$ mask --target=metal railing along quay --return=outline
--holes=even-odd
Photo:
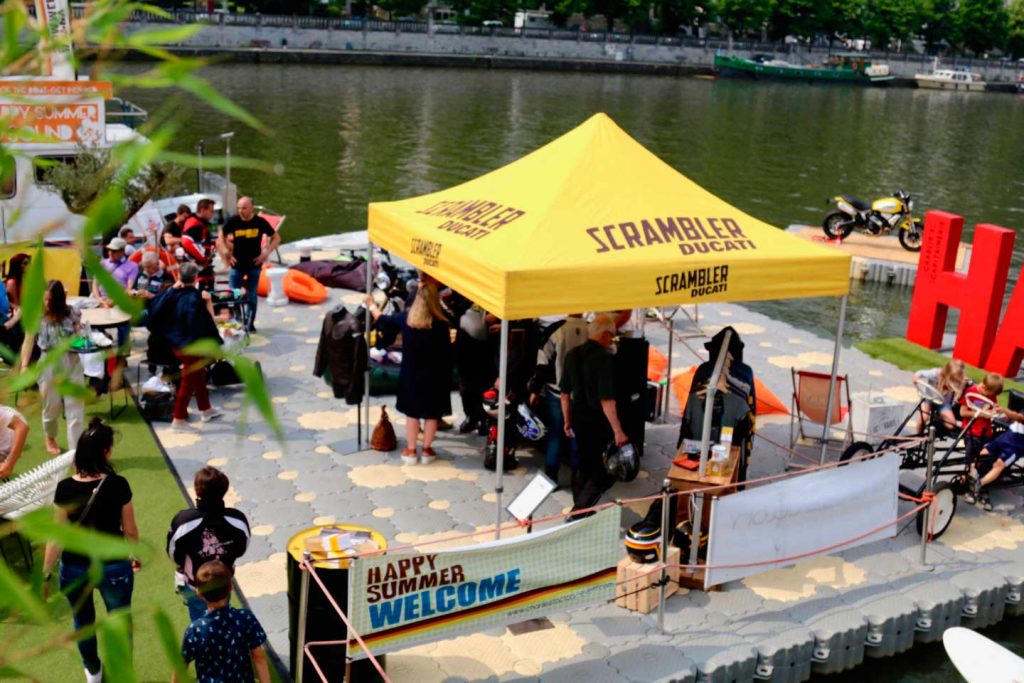
[[[219,12],[209,13],[186,9],[168,10],[167,16],[160,16],[137,10],[128,17],[131,22],[184,24],[193,23],[227,26],[281,28],[344,31],[406,33],[499,37],[512,39],[566,40],[591,43],[648,45],[693,48],[709,51],[721,50],[783,54],[799,61],[815,60],[833,53],[849,51],[841,46],[811,46],[780,42],[766,42],[693,37],[604,31],[600,32],[572,30],[561,28],[526,28],[466,26],[448,22],[387,21],[358,18],[325,17],[296,15],[244,14]],[[950,55],[941,55],[944,64],[975,69],[1008,69],[1016,72],[1021,66],[1009,58],[984,58]],[[936,56],[922,53],[875,51],[863,51],[864,57],[878,61],[930,64]],[[81,5],[72,8],[73,16],[80,18],[86,11]],[[29,6],[30,13],[34,13],[34,7]]]

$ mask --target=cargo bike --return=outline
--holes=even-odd
[[[945,398],[934,386],[918,380],[915,384],[920,400],[897,428],[895,433],[874,444],[867,441],[855,441],[840,456],[841,463],[883,451],[896,451],[900,456],[900,470],[927,470],[929,444],[927,439],[911,439],[911,431],[925,404],[931,403],[929,426],[935,433],[933,464],[929,481],[926,473],[919,484],[900,483],[899,492],[910,499],[920,500],[930,484],[935,500],[933,505],[920,511],[916,518],[916,527],[919,535],[931,528],[932,538],[938,538],[947,530],[956,512],[959,496],[969,491],[973,483],[971,469],[966,455],[965,438],[974,422],[983,417],[992,420],[993,438],[1008,428],[1007,422],[1001,416],[1001,406],[990,400],[972,393],[971,401],[976,414],[958,429],[946,427],[941,417],[941,409]],[[988,490],[1008,488],[1024,485],[1024,462],[1019,458],[999,479],[987,486]]]

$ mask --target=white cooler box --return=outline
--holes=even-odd
[[[885,395],[865,392],[860,392],[852,395],[852,420],[855,441],[879,441],[881,437],[894,435],[897,429],[910,411],[912,406],[895,400]]]

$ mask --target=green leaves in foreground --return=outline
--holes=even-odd
[[[161,645],[168,660],[179,681],[189,680],[187,668],[181,653],[180,638],[169,617],[163,609],[155,608],[153,614],[153,619],[159,635]]]
[[[55,521],[52,509],[46,508],[32,512],[13,523],[15,528],[24,536],[38,543],[54,542],[65,550],[86,556],[98,561],[110,561],[129,558],[134,556],[144,558],[150,557],[150,550],[146,547],[109,534],[100,533],[87,528]]]
[[[39,324],[44,312],[44,296],[47,285],[44,274],[44,249],[40,241],[32,255],[23,281],[21,306],[22,312],[21,325],[27,334],[35,334],[39,328]]]
[[[0,609],[12,609],[37,624],[42,624],[48,622],[48,615],[45,605],[36,595],[9,567],[7,563],[3,561],[0,565]]]
[[[103,620],[98,629],[101,660],[104,664],[104,679],[121,683],[133,683],[137,680],[134,672],[132,652],[131,625],[130,608],[111,613],[107,619]]]

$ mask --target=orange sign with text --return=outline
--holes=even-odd
[[[102,100],[90,102],[71,103],[29,104],[0,100],[0,120],[4,121],[2,140],[6,142],[65,143],[79,143],[93,146],[104,141],[104,109]]]
[[[27,80],[7,80],[0,82],[0,95],[13,98],[40,98],[45,101],[53,97],[68,98],[90,98],[101,97],[106,100],[112,98],[112,86],[110,82],[98,81]]]

